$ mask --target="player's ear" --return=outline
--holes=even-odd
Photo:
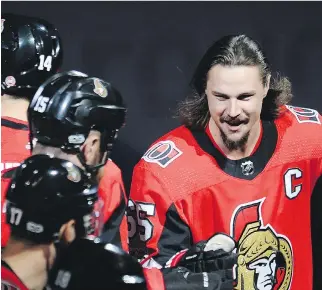
[[[86,140],[80,149],[82,150],[85,157],[86,162],[88,165],[92,165],[97,164],[98,154],[99,154],[100,138],[100,132],[96,131],[91,131],[88,136]]]
[[[270,87],[271,75],[272,74],[269,74],[266,79],[266,84],[264,88],[264,96],[265,98],[267,94]]]
[[[61,227],[60,232],[60,236],[61,238],[64,242],[69,244],[69,243],[73,242],[76,237],[75,222],[75,220],[70,220]]]

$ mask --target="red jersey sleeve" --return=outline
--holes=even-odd
[[[102,237],[101,237],[104,242],[109,243],[109,242],[117,245],[121,247],[126,251],[128,251],[128,233],[127,222],[125,212],[127,201],[126,195],[122,178],[121,171],[110,159],[104,167],[104,174],[102,179],[99,185],[99,195],[104,202],[103,212],[104,218],[104,227]]]
[[[153,268],[150,269],[144,268],[144,275],[146,280],[147,288],[149,290],[165,290],[164,280],[162,272],[159,269]]]
[[[28,127],[26,122],[12,118],[6,117],[1,117],[1,136],[2,134],[1,143],[1,171],[7,169],[18,166],[23,160],[30,156],[30,149],[28,144],[29,138],[29,132]]]
[[[11,178],[15,170],[14,169],[11,169],[7,170],[2,173],[1,182],[1,247],[5,247],[8,241],[10,234],[10,227],[6,222],[6,214],[4,210],[5,201],[6,197],[6,192],[8,187],[10,183]]]
[[[146,168],[142,161],[135,167],[133,176],[128,209],[130,253],[140,259],[147,256],[151,257],[149,263],[152,268],[154,263],[156,267],[163,266],[175,253],[190,246],[192,242],[191,232],[185,217],[184,211],[171,200],[167,191],[169,187],[165,186],[155,175]]]
[[[322,246],[321,248],[322,240],[322,216],[321,212],[322,196],[322,156],[317,155],[318,168],[320,176],[317,181],[314,187],[311,198],[311,221],[312,219],[311,228],[312,249],[313,255],[312,254],[313,264],[313,289],[322,289],[322,282],[321,278],[322,268],[322,259],[321,261],[322,253]],[[320,140],[322,140],[322,117],[319,113],[318,117],[320,121],[320,128],[319,132]],[[322,142],[320,142],[318,146],[322,147]],[[316,152],[320,152],[319,147]]]

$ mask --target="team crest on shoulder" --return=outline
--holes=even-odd
[[[236,208],[232,216],[230,225],[231,235],[238,242],[237,251],[238,257],[237,264],[234,269],[235,273],[236,284],[234,290],[287,290],[291,289],[291,285],[293,272],[293,253],[291,243],[287,237],[276,232],[270,224],[264,224],[261,207],[266,198],[263,199],[240,205]]]
[[[287,108],[294,114],[296,118],[299,123],[314,123],[321,124],[320,120],[319,119],[319,115],[318,111],[314,110],[314,109],[298,107],[294,106],[286,105]]]
[[[146,162],[155,163],[159,165],[163,168],[167,167],[167,166],[182,154],[182,150],[181,152],[172,141],[160,141],[151,147],[142,157]]]

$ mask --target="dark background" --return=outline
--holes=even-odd
[[[182,100],[188,91],[188,83],[199,60],[209,45],[216,39],[226,34],[248,34],[262,43],[275,70],[289,77],[292,82],[295,97],[293,104],[316,109],[322,111],[322,96],[320,89],[322,82],[322,2],[98,2],[46,2],[13,2],[1,1],[2,11],[41,17],[53,23],[59,30],[63,39],[64,55],[63,70],[78,70],[110,81],[121,91],[129,108],[126,127],[122,131],[114,153],[113,158],[123,171],[124,182],[129,189],[132,169],[151,142],[179,124],[172,117],[178,100]]]

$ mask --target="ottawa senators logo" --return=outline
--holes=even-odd
[[[238,243],[237,249],[238,259],[235,268],[235,273],[236,283],[234,289],[237,290],[286,290],[290,289],[292,277],[293,269],[292,247],[290,241],[284,236],[276,233],[272,227],[268,224],[264,226],[261,214],[261,206],[266,198],[238,206],[235,210],[231,220],[231,235]]]
[[[73,164],[70,162],[68,162],[62,165],[66,168],[66,169],[68,173],[67,178],[71,181],[76,183],[80,182],[81,178],[81,174],[79,169]]]
[[[319,115],[318,111],[312,109],[306,108],[298,107],[287,105],[285,106],[294,114],[296,118],[299,123],[314,123],[321,124],[320,120],[319,119]]]
[[[100,81],[100,80],[95,78],[94,81],[94,89],[93,91],[98,95],[103,98],[107,97],[108,93],[107,89],[106,88]]]
[[[147,162],[156,163],[162,167],[164,168],[166,167],[183,153],[180,151],[172,141],[161,141],[154,145],[144,154],[142,158]]]

